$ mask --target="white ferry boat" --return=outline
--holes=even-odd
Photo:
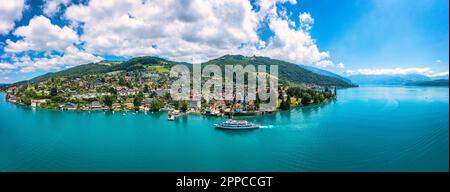
[[[216,128],[227,129],[241,130],[246,129],[253,129],[260,128],[261,125],[252,123],[244,120],[240,120],[240,121],[230,119],[225,122],[218,124],[214,124]]]

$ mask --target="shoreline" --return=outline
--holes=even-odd
[[[71,110],[55,109],[38,107],[34,107],[20,103],[16,103],[8,101],[5,96],[4,98],[4,102],[16,106],[27,108],[33,110],[43,110],[54,111],[75,112],[79,113],[86,112],[88,113],[95,112],[125,113],[125,114],[132,113],[138,114],[139,113],[147,114],[150,113],[165,113],[169,114],[170,110],[148,111],[135,111],[131,110],[127,111],[102,110],[80,110],[82,109]],[[282,110],[278,109],[274,111],[270,112],[263,113],[259,115],[247,116],[232,116],[232,118],[251,118],[262,117],[268,115],[275,114],[281,112],[285,112],[297,109],[312,107],[319,106],[327,104],[336,99],[330,100],[332,99],[328,99],[328,100],[321,103],[315,104],[303,105],[293,106],[288,110]],[[193,115],[206,117],[219,118],[223,118],[228,119],[228,115],[219,116],[205,115],[198,111],[188,111],[176,116],[179,117],[187,115]]]

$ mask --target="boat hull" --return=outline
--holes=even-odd
[[[217,124],[215,124],[215,128],[222,129],[237,130],[241,130],[256,129],[257,129],[261,127],[258,125],[249,126],[241,127],[236,127],[224,126]]]

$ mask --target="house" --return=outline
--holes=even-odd
[[[159,74],[155,74],[151,73],[149,74],[147,73],[142,75],[144,76],[142,77],[147,78],[151,78],[155,79],[159,78]]]
[[[144,98],[148,98],[152,96],[151,92],[146,92],[148,93],[143,93]]]
[[[120,103],[113,103],[111,109],[114,110],[120,110],[122,106]]]
[[[116,92],[118,93],[117,94],[121,96],[127,96],[128,94],[127,90],[120,90]]]
[[[72,103],[68,102],[69,103],[65,103],[59,106],[61,110],[76,110],[77,108],[77,104]]]
[[[148,107],[152,104],[150,103],[155,99],[151,98],[146,98],[141,102],[141,106]]]
[[[8,99],[7,99],[9,102],[16,103],[20,101],[20,97],[18,97],[14,95],[8,95]]]
[[[147,106],[145,106],[141,105],[140,107],[139,105],[139,111],[148,111],[151,109]]]
[[[124,86],[117,86],[115,87],[116,91],[120,92],[119,91],[129,90],[128,89],[128,87]]]
[[[133,110],[134,108],[134,104],[132,103],[125,103],[123,104],[125,108],[129,110]]]
[[[139,93],[139,91],[137,90],[120,90],[119,92],[118,90],[118,95],[123,96],[135,95]]]
[[[11,87],[10,86],[7,90],[7,93],[11,94],[15,94],[17,92],[18,88],[15,86]]]
[[[225,101],[221,100],[213,100],[209,102],[210,109],[215,110],[220,109],[218,108],[222,108],[225,109],[226,107]]]
[[[188,102],[188,106],[192,108],[200,108],[201,106],[201,101],[199,100],[191,100]]]
[[[31,106],[34,107],[40,107],[41,105],[42,104],[47,102],[47,100],[45,99],[41,99],[37,100],[33,99],[32,101],[31,99]]]
[[[90,105],[90,109],[93,110],[100,110],[104,109],[102,105],[97,101],[93,101]]]
[[[162,97],[166,95],[164,94],[170,93],[170,91],[166,89],[158,89],[154,91],[158,97]]]
[[[76,95],[77,92],[74,90],[68,90],[68,94],[69,96],[73,96]]]
[[[243,111],[242,107],[243,107],[241,103],[236,103],[231,107],[233,108],[235,113],[241,113]]]
[[[98,97],[107,96],[111,95],[111,93],[85,93],[87,94],[83,94],[73,95],[72,98],[81,99],[90,99]]]

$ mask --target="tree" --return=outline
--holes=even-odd
[[[55,103],[61,103],[66,101],[66,99],[60,96],[55,96],[51,98],[51,101]]]
[[[180,101],[174,101],[173,106],[174,104],[174,108],[178,110],[179,109],[181,108],[181,104]]]
[[[144,85],[143,91],[144,93],[148,93],[149,92],[149,88],[148,85]]]
[[[162,108],[164,107],[164,103],[163,101],[159,99],[157,99],[153,100],[150,104],[150,107],[152,111],[158,111]]]
[[[312,96],[308,93],[303,93],[302,102],[302,104],[309,104],[311,102]]]
[[[57,88],[56,87],[52,87],[50,91],[50,96],[53,96],[51,97],[57,96],[58,92]]]
[[[113,100],[111,96],[105,96],[104,100],[104,104],[109,107],[111,107],[113,103]]]
[[[201,109],[203,109],[204,110],[209,108],[209,103],[207,102],[203,102],[201,105]]]
[[[169,92],[166,92],[164,96],[164,99],[167,100],[171,100],[171,96]]]
[[[282,100],[282,102],[280,104],[280,109],[283,110],[289,110],[290,108],[290,97],[289,94],[286,100]]]
[[[119,80],[118,84],[121,86],[126,86],[127,84],[127,83],[123,77],[120,77]]]
[[[188,106],[186,102],[182,102],[180,109],[182,112],[186,112],[188,110]]]
[[[28,88],[28,85],[26,84],[21,86],[20,86],[18,90],[19,93],[25,92]]]
[[[320,94],[315,101],[315,103],[320,103],[324,101],[325,100],[325,96],[324,98],[323,94]]]
[[[21,101],[24,105],[31,105],[31,99],[29,97],[25,96],[24,96],[20,99]]]
[[[134,98],[133,103],[136,109],[138,110],[140,105],[141,105],[141,103],[143,99],[141,98]]]
[[[110,87],[108,91],[109,92],[114,95],[118,94],[117,93],[117,90],[115,88],[111,87]]]

